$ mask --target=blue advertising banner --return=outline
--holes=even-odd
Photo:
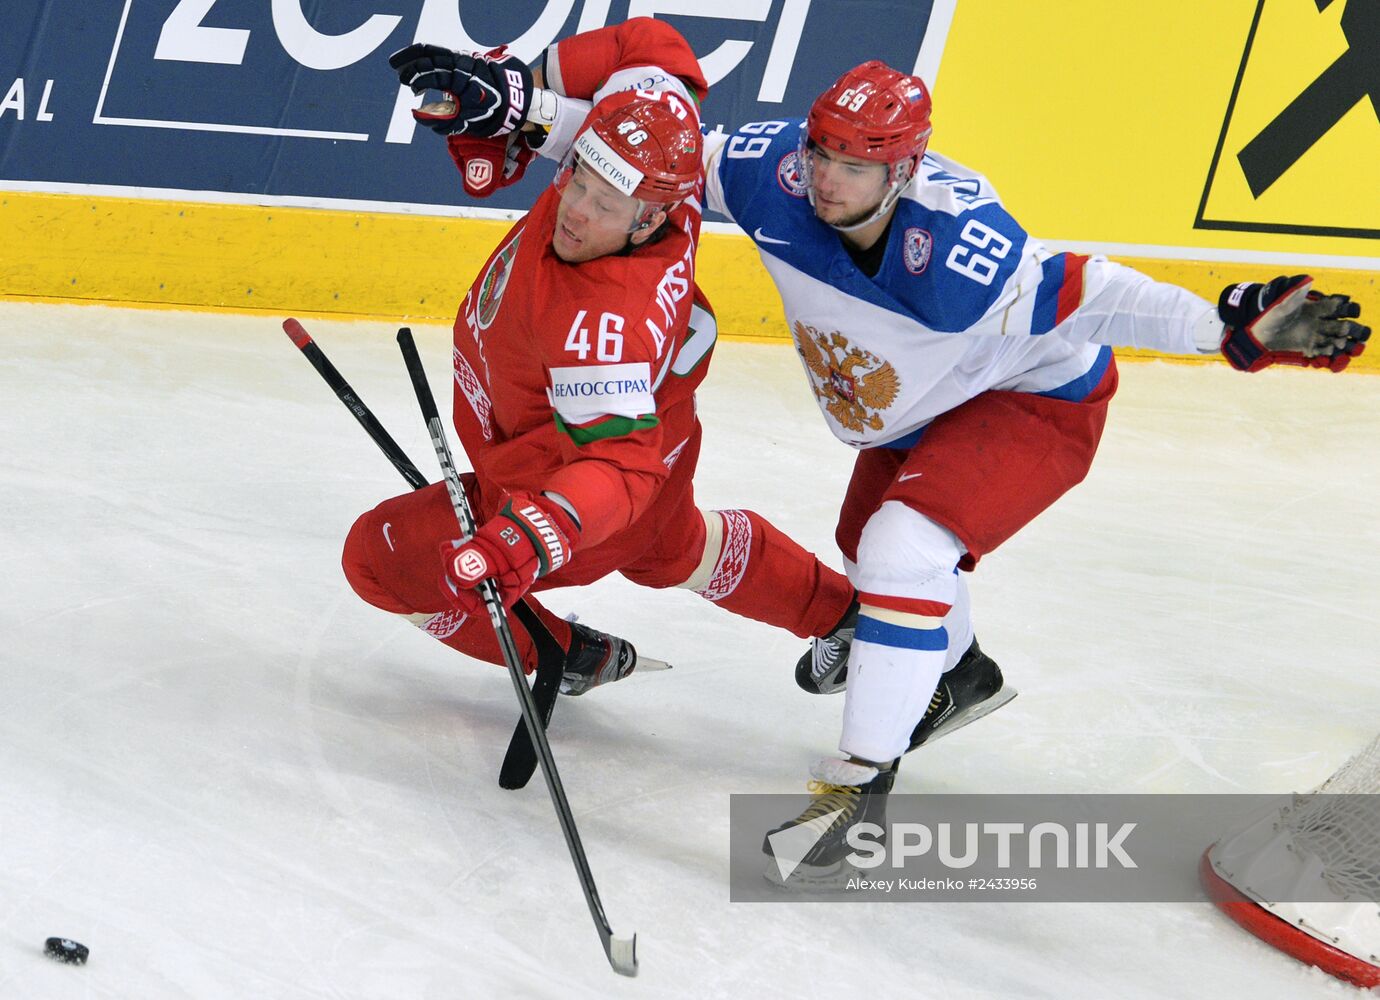
[[[500,4],[439,0],[118,0],[102,4],[68,0],[9,0],[0,22],[0,189],[105,193],[182,199],[456,214],[466,208],[525,209],[552,171],[539,162],[523,182],[481,203],[467,198],[438,138],[411,121],[412,93],[398,86],[385,57],[415,39],[476,51],[502,44],[531,62],[555,39],[641,14],[664,18],[685,34],[699,56],[712,86],[703,117],[708,128],[803,114],[813,97],[846,68],[871,57],[924,74],[936,67],[954,0],[512,0]]]

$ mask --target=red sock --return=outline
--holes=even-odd
[[[723,548],[708,583],[697,592],[705,598],[734,613],[789,630],[801,638],[825,635],[843,616],[854,597],[853,588],[846,578],[823,563],[754,511],[732,510],[716,511],[723,519]]]
[[[420,627],[448,646],[474,658],[501,666],[503,662],[501,651],[493,627],[487,615],[467,617],[458,611],[447,611],[436,614]],[[508,620],[525,673],[530,674],[537,668],[538,648],[516,612],[510,610]],[[569,623],[550,612],[529,594],[522,599],[533,610],[563,651],[568,650],[571,640],[571,631]]]

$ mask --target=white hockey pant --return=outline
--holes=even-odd
[[[857,561],[845,564],[848,575],[860,594],[859,624],[850,653],[840,749],[853,757],[884,764],[903,754],[937,687],[941,673],[953,667],[971,643],[973,634],[968,591],[956,568],[966,549],[952,532],[901,503],[888,500],[867,521],[859,541]]]

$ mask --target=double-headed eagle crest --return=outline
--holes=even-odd
[[[838,332],[826,334],[798,321],[794,325],[797,349],[809,372],[814,393],[828,411],[842,427],[855,432],[883,430],[884,422],[878,412],[891,406],[900,391],[900,378],[890,362],[885,362],[869,352],[849,345],[849,341]]]

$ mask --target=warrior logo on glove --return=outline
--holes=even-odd
[[[494,176],[493,166],[489,161],[480,159],[472,159],[465,165],[465,181],[467,186],[476,189],[482,189],[488,186]]]
[[[535,529],[545,547],[545,552],[548,557],[547,566],[537,575],[541,576],[559,569],[566,561],[566,551],[560,534],[536,505],[530,504],[518,511],[518,516],[526,521],[528,525]]]
[[[444,566],[443,592],[454,607],[467,613],[477,613],[483,605],[475,590],[486,578],[496,582],[504,605],[510,607],[540,578],[559,569],[569,561],[573,545],[579,538],[580,526],[565,508],[545,495],[536,496],[520,494],[509,498],[497,515],[480,527],[473,537],[461,543],[447,542],[440,547]]]
[[[471,549],[465,549],[456,557],[454,565],[455,575],[460,582],[477,583],[489,576],[489,567],[487,562],[478,551]]]

